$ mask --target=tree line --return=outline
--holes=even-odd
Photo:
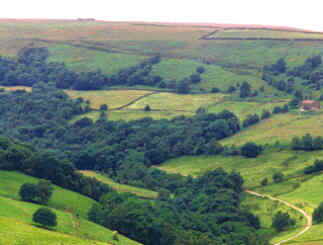
[[[86,72],[75,72],[68,68],[65,63],[51,62],[47,61],[50,55],[49,50],[45,47],[38,48],[34,47],[25,47],[19,51],[16,58],[0,57],[0,84],[6,86],[32,86],[38,82],[53,83],[57,88],[62,89],[87,90],[98,90],[113,86],[134,86],[139,85],[150,86],[160,88],[167,88],[180,93],[189,93],[191,89],[191,85],[198,83],[202,80],[201,75],[206,69],[202,66],[197,67],[195,71],[190,76],[178,81],[164,79],[160,76],[151,74],[154,65],[159,64],[162,58],[158,55],[154,56],[143,61],[138,64],[121,70],[117,73],[108,75],[102,73],[101,70]]]

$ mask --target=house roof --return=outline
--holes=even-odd
[[[305,100],[301,102],[303,103],[301,104],[312,104],[317,103],[317,101],[311,100]]]

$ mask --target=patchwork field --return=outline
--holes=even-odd
[[[50,45],[49,50],[51,55],[49,58],[49,62],[62,62],[66,63],[68,68],[72,69],[79,72],[86,71],[94,71],[100,69],[104,73],[110,75],[116,73],[122,69],[135,65],[147,58],[143,56],[137,55],[129,55],[120,53],[108,52],[101,51],[71,46],[71,45],[58,44],[56,45]]]
[[[157,198],[158,194],[159,193],[146,189],[117,183],[108,177],[102,174],[92,171],[79,171],[83,174],[90,177],[93,177],[102,182],[109,185],[114,189],[119,192],[128,192],[136,195],[140,197],[146,198],[153,199]]]
[[[153,93],[151,91],[139,90],[111,90],[89,91],[84,91],[66,90],[65,92],[72,98],[78,98],[80,97],[86,100],[90,100],[90,104],[93,109],[99,109],[100,105],[104,104],[108,105],[109,109],[113,109],[118,108],[127,104],[133,101],[142,97],[142,96],[146,96]]]
[[[109,230],[86,220],[88,210],[95,201],[91,199],[74,192],[55,186],[53,195],[48,205],[54,210],[58,217],[58,225],[53,232],[38,228],[33,226],[32,215],[40,206],[35,204],[19,201],[18,191],[21,185],[25,183],[37,183],[38,179],[16,172],[0,171],[0,223],[10,220],[10,224],[16,224],[13,230],[9,224],[5,226],[5,228],[0,230],[0,235],[3,231],[4,236],[1,236],[0,241],[8,241],[4,244],[17,244],[16,241],[25,241],[20,244],[56,244],[60,241],[66,244],[103,244],[95,241],[109,242],[112,241],[113,232]],[[121,244],[139,244],[121,236]],[[44,239],[47,235],[49,240]],[[94,241],[88,241],[89,239]],[[82,238],[82,243],[80,238]]]
[[[223,99],[224,95],[220,94],[193,94],[195,95],[190,94],[184,95],[180,94],[168,93],[157,93],[150,96],[146,97],[127,107],[129,109],[144,109],[145,106],[148,105],[154,110],[171,111],[182,111],[195,112],[198,108],[207,106],[208,104],[212,104],[220,102]]]
[[[253,126],[249,128],[242,131],[236,135],[225,140],[221,141],[224,145],[240,145],[245,143],[251,141],[262,144],[272,144],[278,141],[282,143],[289,143],[294,136],[303,136],[308,133],[317,136],[323,136],[323,114],[319,112],[315,113],[307,113],[291,112],[291,113],[276,115]]]

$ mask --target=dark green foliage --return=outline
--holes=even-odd
[[[53,227],[57,226],[57,218],[55,213],[49,209],[47,208],[39,208],[33,215],[33,221],[46,227]]]
[[[102,104],[100,107],[100,110],[103,111],[108,111],[108,106],[106,104]]]
[[[286,113],[289,111],[289,108],[287,104],[281,107],[279,106],[274,107],[272,114],[273,112],[273,114]]]
[[[304,173],[307,174],[312,174],[314,173],[323,171],[323,161],[321,160],[316,160],[312,166],[309,166],[304,169]]]
[[[239,196],[243,189],[243,181],[240,175],[235,173],[229,174],[219,169],[205,174],[197,179],[189,178],[186,179],[185,188],[179,188],[174,190],[174,198],[170,198],[170,193],[165,190],[161,190],[159,199],[153,204],[149,201],[139,200],[129,194],[118,195],[115,193],[109,193],[102,198],[99,205],[95,204],[88,214],[90,219],[111,229],[116,230],[129,237],[148,245],[156,244],[171,245],[183,244],[183,240],[190,239],[202,239],[205,243],[201,244],[238,244],[238,241],[248,241],[255,237],[255,243],[246,243],[249,244],[260,244],[259,239],[255,234],[255,230],[260,228],[259,219],[252,214],[239,211],[238,207],[240,202]],[[230,234],[226,231],[231,228]],[[233,232],[235,236],[230,236]],[[189,231],[190,235],[185,231]]]
[[[286,230],[286,229],[295,225],[295,220],[290,217],[288,213],[282,212],[280,211],[276,213],[273,219],[272,226],[274,228],[279,232]]]
[[[53,187],[52,187],[50,182],[45,180],[41,180],[38,184],[34,184],[28,183],[22,185],[20,189],[19,194],[22,200],[25,201],[32,202],[40,204],[47,204],[53,192]]]
[[[245,144],[241,147],[241,155],[250,158],[254,158],[258,156],[263,150],[262,146],[256,145],[258,144],[251,142],[249,142]]]
[[[276,173],[272,175],[274,176],[272,177],[274,182],[277,183],[279,183],[283,181],[284,179],[284,174],[279,172],[280,173]]]
[[[262,113],[261,118],[262,120],[267,119],[271,117],[271,115],[270,111],[266,110],[263,110]]]
[[[146,105],[144,109],[144,111],[148,112],[151,111],[151,107],[148,105]]]
[[[313,151],[318,150],[322,150],[323,148],[323,138],[320,136],[316,137],[312,137],[312,135],[308,134],[306,134],[306,135],[300,138],[301,137],[294,137],[292,140],[291,144],[291,148],[294,150]]]
[[[249,97],[252,95],[251,89],[251,85],[247,82],[243,82],[241,86],[240,87],[240,98],[244,98]]]
[[[231,85],[231,87],[230,85],[226,92],[229,93],[233,93],[237,90],[236,87],[235,87]]]
[[[261,181],[261,185],[264,186],[268,185],[268,180],[269,179],[265,178]]]
[[[259,116],[256,114],[252,114],[254,115],[248,115],[246,119],[243,122],[243,127],[246,128],[259,122],[260,120]]]
[[[214,87],[213,89],[212,87],[211,93],[219,93],[222,91],[218,88]]]
[[[201,82],[201,78],[199,73],[195,73],[191,75],[190,78],[191,82],[193,83],[197,83]]]
[[[196,72],[201,74],[205,72],[205,68],[203,66],[199,66],[198,68],[197,66]]]
[[[183,79],[185,80],[179,81],[176,85],[176,92],[182,94],[186,94],[190,92],[190,83],[187,79]]]
[[[47,83],[51,83],[55,84],[57,88],[65,89],[88,90],[94,90],[101,89],[108,86],[122,85],[131,86],[138,85],[157,86],[164,80],[159,76],[154,76],[150,74],[152,70],[152,66],[160,62],[160,56],[155,56],[146,60],[135,66],[127,68],[109,77],[105,76],[99,69],[98,71],[84,72],[79,73],[69,70],[64,63],[47,62],[47,58],[50,56],[47,48],[40,48],[26,47],[19,51],[17,60],[0,57],[0,80],[2,85],[12,86],[19,85],[32,86],[40,81]],[[194,82],[197,82],[197,77],[194,75]]]
[[[314,223],[318,224],[323,222],[323,202],[314,210],[313,215],[313,219]]]
[[[76,172],[72,164],[67,159],[58,159],[58,152],[50,151],[44,151],[40,152],[29,146],[12,142],[6,143],[3,148],[0,141],[0,165],[0,169],[20,171],[33,176],[49,180],[53,183],[62,187],[75,191],[92,198],[98,200],[102,194],[108,193],[111,189],[106,185],[92,178],[85,177],[82,175]],[[22,200],[44,204],[48,201],[52,193],[52,189],[48,182],[44,181],[40,181],[37,185],[27,183],[21,186],[20,193]]]

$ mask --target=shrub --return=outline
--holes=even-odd
[[[280,232],[286,229],[287,228],[295,225],[295,220],[290,217],[288,213],[286,213],[279,211],[280,212],[276,213],[273,219],[272,226],[274,228],[278,231]]]
[[[55,213],[49,209],[47,208],[39,208],[33,215],[33,221],[47,227],[53,227],[57,226],[57,217]]]
[[[100,110],[103,111],[107,111],[108,110],[108,106],[106,104],[102,104],[100,107]]]
[[[279,183],[283,181],[284,179],[284,175],[281,173],[275,173],[273,176],[273,180],[275,183]]]
[[[148,105],[146,105],[144,109],[144,111],[148,112],[151,111],[151,107]]]
[[[268,110],[263,110],[261,117],[262,121],[263,119],[267,119],[270,118],[271,114]]]
[[[221,91],[219,88],[215,87],[213,89],[212,87],[211,93],[220,93]]]
[[[249,142],[245,144],[241,147],[241,155],[242,155],[249,158],[254,158],[258,156],[262,151],[263,150],[262,147],[252,142]]]
[[[264,186],[268,185],[268,178],[265,178],[261,181],[261,185]]]
[[[198,68],[197,66],[196,72],[201,74],[202,73],[206,72],[205,71],[205,68],[203,66],[199,66]]]
[[[243,122],[243,127],[245,128],[255,124],[259,122],[260,120],[258,115],[256,114],[252,114],[254,115],[248,115],[246,119]]]
[[[323,202],[314,210],[313,215],[313,220],[316,224],[321,223],[323,222]]]

